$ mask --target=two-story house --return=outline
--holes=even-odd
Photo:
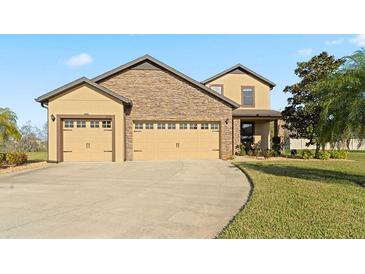
[[[240,64],[238,64],[220,73],[213,76],[202,82],[204,84],[218,93],[227,97],[239,104],[239,108],[232,111],[233,129],[233,145],[236,152],[239,148],[239,144],[243,144],[247,147],[255,143],[260,143],[261,149],[269,149],[271,141],[270,130],[270,123],[274,121],[274,135],[278,135],[278,121],[281,116],[281,112],[270,109],[270,93],[275,84],[269,80]]]
[[[280,119],[280,113],[270,109],[270,91],[275,84],[243,66],[238,65],[216,75],[201,83],[148,55],[145,55],[91,79],[83,77],[38,97],[36,101],[47,109],[48,129],[48,162],[77,161],[105,161],[146,160],[211,159],[227,158],[236,152],[241,143],[260,142],[263,149],[270,147],[270,122]]]

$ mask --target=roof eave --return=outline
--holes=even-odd
[[[113,91],[101,86],[85,77],[82,77],[71,82],[54,90],[44,94],[35,99],[35,101],[39,103],[44,104],[48,103],[49,99],[53,98],[53,97],[58,95],[69,89],[77,86],[83,84],[88,84],[99,90],[104,92],[109,95],[119,100],[123,103],[128,105],[132,104],[131,100],[123,96],[118,94]]]
[[[231,115],[234,117],[238,117],[253,118],[278,118],[278,119],[282,118],[282,116],[272,115],[273,116],[267,115],[255,115],[257,116],[252,115],[236,114]]]
[[[224,96],[217,93],[208,87],[188,76],[165,64],[151,56],[147,54],[143,56],[129,62],[123,65],[109,71],[98,76],[93,78],[92,81],[96,82],[96,83],[104,79],[108,78],[129,68],[141,62],[145,61],[149,61],[167,70],[189,82],[202,89],[214,96],[229,104],[234,108],[239,108],[240,105],[228,98]]]
[[[276,85],[275,83],[269,80],[261,75],[246,67],[241,64],[237,64],[221,72],[214,75],[203,81],[200,82],[205,85],[206,84],[224,75],[229,73],[234,70],[239,68],[258,78],[262,81],[266,83],[270,88],[271,89],[273,89]]]

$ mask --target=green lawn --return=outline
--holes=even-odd
[[[46,161],[47,159],[47,152],[28,152],[27,154],[28,158],[28,162],[37,162]]]
[[[316,160],[260,161],[240,162],[236,164],[251,177],[254,185],[252,198],[243,211],[238,214],[225,230],[220,233],[219,238],[365,238],[365,187],[360,186],[365,183],[365,152],[352,152],[348,155],[351,161],[341,160],[332,160],[326,161]]]

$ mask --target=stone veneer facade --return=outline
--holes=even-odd
[[[132,100],[133,106],[126,113],[126,160],[133,160],[133,121],[163,120],[164,121],[213,121],[220,122],[220,158],[227,158],[233,154],[232,137],[232,108],[229,104],[199,88],[177,76],[163,69],[135,69],[131,68],[98,82],[99,84],[108,88]]]
[[[232,121],[233,127],[233,154],[235,154],[235,155],[240,153],[240,146],[241,142],[240,129],[240,125],[241,119],[239,118],[233,118],[233,123]]]

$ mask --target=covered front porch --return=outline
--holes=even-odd
[[[251,147],[255,145],[259,145],[260,149],[262,150],[271,149],[271,140],[273,136],[277,136],[282,135],[278,132],[280,131],[279,121],[281,118],[281,113],[277,111],[271,110],[243,109],[238,109],[233,112],[233,150],[235,154],[239,153],[241,148],[242,143],[246,148]]]

